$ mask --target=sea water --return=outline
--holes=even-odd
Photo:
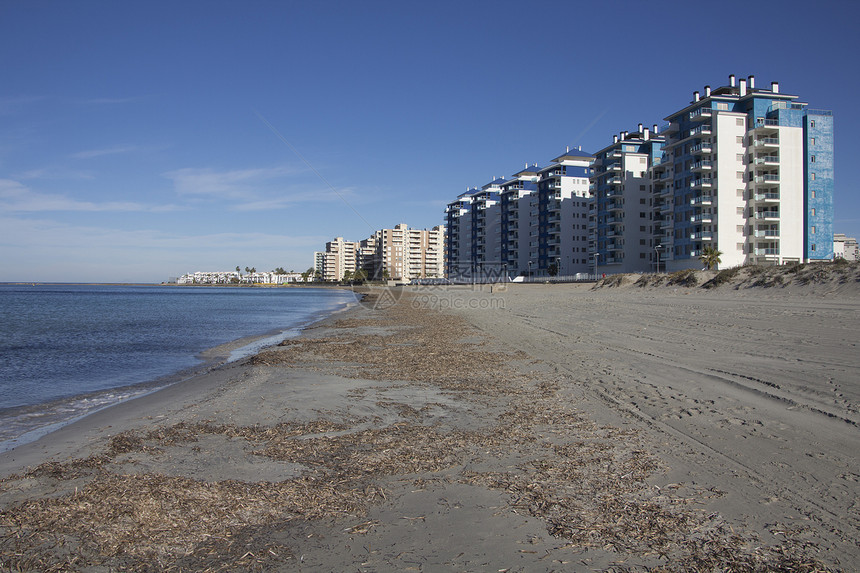
[[[213,365],[204,359],[205,351],[245,338],[244,342],[217,354],[221,361],[233,360],[298,333],[301,328],[323,315],[335,311],[355,301],[352,292],[325,288],[279,288],[75,285],[0,285],[0,452],[32,440],[68,422],[99,409],[138,396]]]

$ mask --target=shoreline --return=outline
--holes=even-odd
[[[200,376],[204,376],[216,368],[246,358],[267,347],[300,335],[303,330],[322,320],[346,311],[358,302],[346,302],[336,305],[333,309],[316,312],[296,324],[234,339],[200,351],[193,356],[199,363],[156,378],[128,385],[61,397],[35,404],[26,404],[0,409],[0,420],[5,420],[6,428],[15,427],[14,434],[4,431],[0,438],[0,453],[6,452],[39,439],[66,426],[105,409],[133,400]]]
[[[858,441],[857,428],[808,409],[830,400],[850,417],[860,399],[851,356],[829,366],[806,362],[809,352],[839,353],[852,347],[843,335],[857,335],[860,298],[811,298],[787,293],[693,293],[688,290],[629,292],[568,285],[497,289],[369,289],[370,299],[312,325],[295,338],[199,377],[97,413],[39,441],[0,455],[1,563],[32,571],[73,556],[84,564],[142,569],[155,558],[174,568],[287,568],[300,570],[501,569],[544,571],[575,568],[626,570],[740,567],[849,570],[858,557],[857,481],[849,480]],[[795,349],[789,369],[803,383],[807,367],[841,385],[842,407],[810,383],[796,386],[777,367],[786,349]],[[729,348],[737,352],[763,335],[774,361],[760,351],[741,354],[720,369],[749,376],[720,382],[711,365]],[[672,348],[685,341],[717,351],[691,362]],[[828,338],[809,350],[794,339],[798,326]],[[379,293],[397,294],[397,305],[382,305]],[[779,401],[778,391],[791,394],[798,407]],[[780,330],[777,336],[758,326],[761,320]],[[11,541],[14,532],[40,545]],[[689,317],[686,330],[676,316]]]

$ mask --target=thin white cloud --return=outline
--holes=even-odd
[[[115,146],[113,147],[105,148],[101,149],[87,150],[71,154],[70,158],[77,159],[89,159],[109,155],[123,154],[137,151],[139,148],[135,146]]]
[[[168,172],[163,175],[173,181],[176,192],[181,195],[244,200],[260,198],[264,187],[270,187],[273,181],[298,173],[295,169],[283,167],[217,171],[207,168],[200,169],[194,168],[184,168]]]
[[[8,213],[15,212],[67,212],[71,211],[90,212],[159,212],[174,211],[180,208],[174,205],[148,205],[135,202],[102,202],[82,201],[62,195],[36,192],[17,181],[6,179],[0,179],[0,211]]]

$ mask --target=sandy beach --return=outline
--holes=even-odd
[[[856,461],[860,447],[860,288],[854,274],[851,279],[705,290],[697,286],[614,284],[368,289],[362,304],[311,326],[302,336],[205,375],[100,412],[0,456],[0,565],[9,571],[546,571],[855,570],[860,558],[860,470]]]

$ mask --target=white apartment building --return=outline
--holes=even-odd
[[[713,90],[705,85],[704,97],[696,90],[691,104],[665,118],[670,122],[661,132],[666,138],[662,162],[671,166],[672,219],[664,227],[664,256],[668,271],[702,266],[698,259],[704,248],[710,246],[722,252],[720,267],[725,268],[746,264],[781,264],[832,259],[833,125],[831,112],[810,109],[795,96],[781,93],[776,81],[767,89],[755,88],[755,76],[738,80],[731,74],[728,85]]]
[[[538,171],[537,204],[530,213],[530,258],[533,274],[566,276],[589,272],[589,244],[588,225],[590,198],[590,178],[593,156],[578,148],[572,149],[568,148],[565,153],[553,159],[550,165]]]
[[[326,250],[323,255],[322,260],[322,268],[321,273],[324,281],[338,281],[342,280],[347,272],[354,273],[358,267],[358,256],[361,244],[357,242],[345,241],[343,237],[337,237],[326,244]]]
[[[657,184],[662,192],[667,178],[660,170],[663,144],[663,138],[656,135],[657,125],[647,129],[640,123],[636,132],[623,132],[614,136],[612,145],[596,152],[591,180],[593,197],[590,220],[592,269],[596,263],[606,271],[621,273],[655,271],[659,262],[661,271],[665,266],[660,258],[664,222],[671,217],[671,189],[663,194],[653,192],[652,187]]]
[[[860,260],[860,248],[856,239],[848,237],[844,234],[838,233],[834,235],[834,257],[844,259],[848,261],[855,261]]]
[[[445,227],[437,226],[430,230],[422,229],[411,229],[405,224],[401,223],[390,229],[383,229],[373,234],[372,241],[376,250],[373,266],[381,277],[386,277],[395,280],[409,280],[419,278],[439,278],[444,276],[444,259]]]

